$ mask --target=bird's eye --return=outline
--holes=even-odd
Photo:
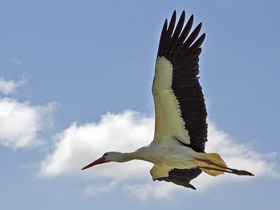
[[[106,157],[108,154],[109,153],[104,153],[103,157]]]

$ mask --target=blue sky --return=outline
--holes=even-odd
[[[191,1],[102,1],[37,1],[33,0],[21,1],[1,1],[0,25],[1,29],[0,72],[0,162],[1,168],[0,195],[1,209],[121,209],[125,208],[142,209],[159,208],[164,209],[177,208],[200,209],[264,209],[269,205],[271,209],[276,209],[280,205],[279,156],[280,81],[279,64],[280,46],[279,5],[278,1]],[[136,161],[124,164],[107,164],[81,172],[80,168],[107,151],[114,150],[126,151],[135,149],[150,142],[153,135],[153,101],[151,93],[151,86],[160,32],[165,18],[170,18],[174,8],[180,13],[184,9],[188,17],[194,13],[195,23],[203,22],[202,30],[206,35],[200,60],[200,77],[207,103],[209,127],[209,136],[206,151],[220,152],[231,167],[250,169],[257,176],[248,178],[225,175],[215,178],[202,176],[195,180],[196,192],[166,183],[152,182],[149,172],[150,164]]]

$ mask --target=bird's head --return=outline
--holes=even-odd
[[[103,156],[89,164],[82,168],[81,170],[84,170],[93,166],[104,163],[111,162],[111,161],[118,162],[123,162],[122,159],[122,153],[118,152],[105,152]]]

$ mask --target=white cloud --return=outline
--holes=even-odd
[[[45,105],[39,106],[33,106],[28,102],[23,103],[13,99],[9,98],[0,98],[0,144],[14,149],[21,148],[27,148],[36,146],[42,143],[38,138],[38,133],[42,128],[43,124],[51,118],[46,117],[53,111],[55,107],[55,103],[50,103]]]
[[[17,88],[20,87],[21,87],[27,83],[26,79],[22,79],[16,82],[15,82],[11,80],[6,80],[2,78],[0,78],[0,92],[1,92],[5,95],[11,94],[15,93]]]
[[[75,175],[110,178],[119,180],[126,179],[132,176],[142,178],[141,172],[145,169],[146,173],[152,165],[141,161],[137,161],[137,167],[135,167],[135,161],[122,164],[112,163],[108,168],[107,165],[101,165],[95,170],[81,171],[81,168],[98,157],[102,156],[105,151],[132,151],[144,145],[149,143],[152,138],[153,132],[153,119],[144,117],[139,114],[132,111],[127,111],[121,114],[113,114],[109,113],[103,116],[99,123],[91,123],[78,126],[75,122],[68,128],[54,137],[53,153],[51,153],[42,163],[41,175],[50,176],[50,177],[66,175]],[[125,173],[120,173],[116,176],[116,171],[125,171]]]
[[[150,197],[166,197],[170,192],[184,189],[170,183],[158,182],[152,182],[149,172],[152,164],[141,161],[133,161],[126,163],[112,163],[100,165],[85,171],[79,170],[85,165],[101,156],[104,152],[111,151],[132,151],[142,146],[149,144],[153,136],[154,122],[153,117],[147,117],[133,111],[127,111],[117,114],[108,113],[102,117],[100,122],[80,125],[74,123],[68,128],[54,137],[53,151],[41,163],[41,168],[40,175],[45,177],[68,176],[79,176],[87,178],[91,177],[95,179],[100,178],[112,180],[109,188],[111,190],[119,184],[124,186],[122,188],[131,194],[137,196],[141,199],[146,199]],[[211,121],[209,124],[209,141],[207,144],[207,152],[217,152],[221,154],[226,161],[229,167],[248,170],[254,173],[256,177],[240,177],[229,174],[216,177],[211,177],[203,174],[191,182],[199,190],[206,190],[211,186],[226,182],[252,180],[262,176],[277,176],[276,168],[274,160],[275,153],[265,154],[261,154],[254,151],[250,145],[236,144],[229,135],[222,131],[218,130]],[[105,193],[104,187],[93,186],[85,189],[85,194],[92,194],[93,188],[100,193]],[[139,181],[135,185],[135,179]],[[133,184],[129,182],[134,180]]]

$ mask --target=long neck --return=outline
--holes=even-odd
[[[118,162],[126,162],[132,160],[143,160],[151,162],[150,160],[150,156],[148,151],[149,151],[147,147],[144,147],[140,148],[134,152],[126,153],[120,153],[120,158]]]

